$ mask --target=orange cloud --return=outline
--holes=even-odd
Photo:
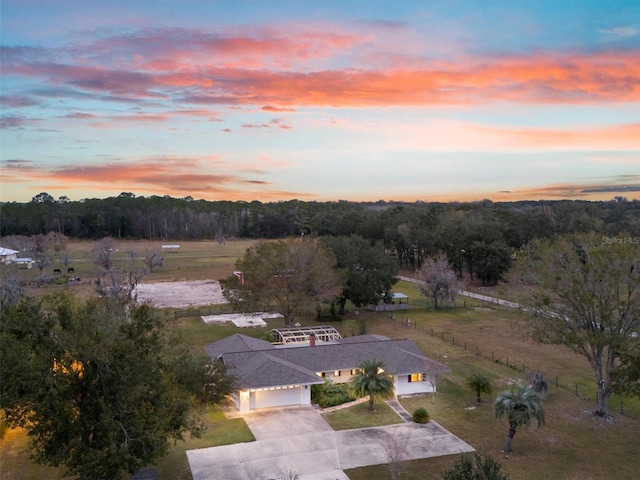
[[[57,87],[49,90],[49,95],[59,95],[62,87],[69,89],[70,93],[111,95],[115,101],[124,98],[130,100],[152,99],[201,105],[267,105],[262,109],[293,109],[297,106],[339,106],[460,105],[501,101],[544,104],[555,103],[571,104],[609,102],[640,101],[640,50],[535,52],[521,55],[458,57],[447,63],[416,57],[402,67],[389,67],[386,61],[377,61],[377,56],[363,53],[362,46],[367,44],[370,52],[376,39],[338,32],[308,32],[260,29],[253,33],[211,33],[182,29],[155,29],[97,41],[80,46],[74,45],[54,49],[27,50],[16,47],[7,47],[3,69],[8,74],[38,78]],[[333,61],[342,66],[348,55],[350,68],[330,68]]]
[[[185,100],[196,103],[222,103],[231,99],[237,103],[253,104],[263,102],[280,106],[305,105],[336,106],[375,106],[486,103],[500,100],[531,103],[583,103],[609,101],[640,101],[640,53],[612,52],[581,56],[539,55],[511,58],[497,58],[463,62],[434,69],[426,67],[412,70],[388,70],[350,69],[301,73],[261,71],[245,72],[212,68],[199,74],[217,79],[214,96],[207,88]],[[194,80],[187,75],[184,86],[194,86]]]
[[[297,193],[272,190],[271,182],[243,176],[244,175],[264,175],[265,169],[238,168],[243,174],[210,173],[210,170],[229,171],[229,165],[216,155],[194,159],[173,157],[122,162],[109,162],[100,165],[64,166],[57,168],[41,168],[34,162],[23,160],[9,160],[2,163],[2,173],[0,180],[7,185],[27,185],[32,182],[37,182],[39,191],[56,190],[68,191],[92,189],[96,191],[109,192],[126,190],[154,194],[168,194],[180,197],[190,195],[201,198],[234,200],[262,198],[275,200],[295,196],[300,198],[312,196],[308,193]],[[278,163],[264,159],[265,165],[278,168]],[[247,190],[247,185],[252,185],[261,189]]]

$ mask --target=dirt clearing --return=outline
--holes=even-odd
[[[160,308],[185,308],[228,303],[223,295],[221,286],[218,281],[210,280],[197,281],[162,282],[154,283],[142,283],[137,286],[136,291],[138,301],[141,302],[149,301],[154,306]]]

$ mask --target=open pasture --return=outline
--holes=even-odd
[[[527,479],[636,479],[640,456],[637,444],[640,421],[617,412],[623,400],[625,413],[640,419],[640,401],[613,397],[610,407],[614,417],[609,420],[596,419],[589,415],[595,407],[592,374],[586,360],[563,347],[537,344],[527,336],[527,318],[516,311],[458,297],[457,307],[438,310],[412,309],[394,314],[350,311],[342,320],[331,322],[344,336],[358,334],[364,322],[367,332],[398,338],[412,338],[426,354],[450,367],[453,371],[440,380],[438,395],[403,399],[404,406],[411,412],[419,406],[425,407],[433,419],[477,449],[479,453],[488,454],[500,461],[512,480]],[[544,428],[519,429],[514,440],[514,453],[507,459],[499,452],[507,430],[506,420],[494,420],[491,403],[496,393],[506,388],[513,379],[522,378],[525,371],[541,370],[548,382],[547,423]],[[180,252],[164,254],[165,264],[146,277],[144,281],[184,281],[221,279],[231,274],[236,260],[253,242],[239,241],[222,245],[212,242],[182,242]],[[185,449],[250,440],[246,435],[246,425],[242,419],[228,420],[216,408],[206,409],[209,428],[205,438],[178,442],[169,454],[155,466],[161,479],[190,479]],[[2,460],[0,479],[63,479],[63,470],[33,465],[25,454],[27,439],[22,431],[9,431],[0,445]],[[273,328],[282,326],[282,320],[268,318],[266,327],[240,328],[232,324],[207,324],[198,316],[178,318],[179,328],[194,352],[204,356],[204,345],[235,333],[260,337]],[[457,458],[444,457],[410,462],[405,479],[439,478],[442,470],[451,467]],[[495,391],[478,406],[473,395],[464,385],[465,377],[478,369],[494,379]],[[90,241],[69,244],[77,271],[92,272],[94,268],[89,256]],[[389,479],[386,465],[352,470],[347,473],[352,480]],[[160,242],[118,242],[117,262],[125,262],[127,249],[134,248],[139,251],[160,246]],[[426,303],[413,285],[401,281],[394,290],[410,295],[410,305],[423,307]],[[315,318],[298,318],[303,325],[317,325]],[[38,271],[21,271],[38,276]]]

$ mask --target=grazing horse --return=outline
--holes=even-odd
[[[69,268],[67,269],[67,273],[74,273],[74,268],[70,267],[72,268]]]
[[[61,274],[61,270],[59,269],[54,269],[53,272],[55,274]]]

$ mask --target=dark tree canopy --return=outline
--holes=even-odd
[[[78,301],[66,295],[39,299],[27,298],[15,305],[2,308],[0,338],[0,399],[8,425],[25,427],[32,442],[32,452],[37,461],[55,466],[63,465],[80,479],[119,479],[126,473],[132,473],[167,453],[168,439],[180,439],[187,430],[198,435],[203,425],[192,413],[192,408],[200,402],[216,401],[231,391],[232,382],[222,367],[192,357],[162,319],[148,306],[132,306],[107,298]]]
[[[640,341],[636,341],[629,350],[621,354],[620,363],[612,372],[612,388],[614,392],[624,395],[631,396],[636,396],[640,397]]]
[[[287,326],[291,326],[297,314],[317,312],[321,303],[334,301],[340,292],[342,283],[335,269],[335,258],[329,249],[315,239],[291,239],[260,243],[248,249],[245,255],[236,264],[238,271],[242,272],[242,280],[231,276],[225,283],[224,293],[234,307],[241,311],[273,310],[283,315]]]
[[[371,304],[378,304],[384,296],[388,297],[392,287],[396,281],[397,263],[392,257],[385,253],[382,243],[378,242],[373,243],[360,236],[355,235],[348,237],[327,237],[323,239],[336,256],[338,268],[344,276],[345,282],[339,301],[341,314],[344,314],[346,301],[350,301],[358,308]]]

